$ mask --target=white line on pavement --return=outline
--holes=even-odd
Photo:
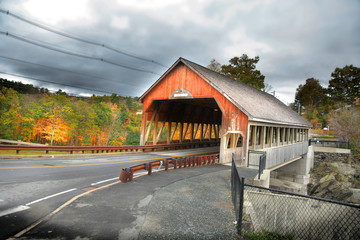
[[[22,211],[30,208],[30,207],[22,205],[12,208],[7,209],[3,211],[0,211],[0,217],[14,213]]]
[[[71,189],[61,192],[45,197],[31,202],[24,205],[26,206],[33,205],[31,204],[37,203],[44,200],[57,196],[63,194],[76,190],[78,189],[76,188],[72,188],[74,189]]]
[[[114,178],[101,181],[94,183],[91,184],[91,186],[97,185],[103,183],[111,181],[118,179],[118,177]]]

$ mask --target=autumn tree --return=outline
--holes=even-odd
[[[348,104],[354,104],[355,100],[360,98],[360,68],[355,67],[352,65],[341,68],[336,68],[334,72],[331,75],[331,80],[329,81],[328,92],[332,99],[338,102],[342,102]]]
[[[264,89],[265,87],[264,81],[265,77],[260,71],[256,69],[256,65],[260,59],[258,55],[254,58],[249,58],[245,53],[240,57],[234,57],[230,59],[228,65],[222,65],[220,72],[226,76],[235,80],[249,85],[260,90]]]
[[[36,119],[36,127],[44,134],[46,139],[50,141],[50,145],[53,145],[54,140],[64,141],[65,139],[61,133],[66,133],[67,135],[68,127],[64,125],[66,124],[65,119],[67,114],[69,114],[72,110],[70,100],[66,96],[62,95],[44,95],[39,103],[34,103],[34,108],[32,109],[34,118]],[[57,137],[57,139],[54,138]]]
[[[340,109],[333,112],[332,117],[331,115],[330,123],[334,126],[336,134],[341,140],[348,140],[351,148],[359,153],[360,151],[360,109],[354,107],[350,108]]]

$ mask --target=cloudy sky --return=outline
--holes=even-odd
[[[247,54],[251,57],[260,56],[260,62],[256,65],[265,77],[265,83],[272,85],[277,97],[285,103],[293,102],[296,88],[308,78],[313,77],[319,79],[322,85],[326,87],[334,68],[352,64],[360,68],[360,0],[292,0],[115,0],[0,0],[0,77],[12,80],[18,80],[54,90],[60,89],[75,94],[97,94],[114,93],[125,96],[139,96],[165,72],[180,56],[204,66],[208,65],[211,59],[215,59],[222,64],[226,64],[231,57]],[[20,20],[16,16],[44,26],[56,32],[65,33],[70,37],[62,36]],[[69,37],[86,40],[97,45],[82,42]]]

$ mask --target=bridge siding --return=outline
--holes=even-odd
[[[152,104],[154,100],[169,99],[173,92],[182,87],[192,94],[193,98],[214,98],[222,112],[222,135],[228,131],[240,131],[245,137],[244,142],[246,142],[248,120],[247,116],[224,96],[208,83],[186,66],[181,63],[170,72],[148,93],[146,95],[143,99],[143,122],[142,126],[145,126],[146,121],[150,121],[152,114]]]

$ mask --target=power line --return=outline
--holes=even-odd
[[[88,74],[81,73],[74,71],[63,69],[55,67],[30,62],[18,59],[8,57],[1,55],[0,54],[0,58],[7,59],[7,60],[16,61],[22,63],[29,64],[46,68],[51,69],[57,70],[60,71],[67,72],[75,74],[82,76],[94,78],[101,79],[106,81],[118,83],[117,81],[111,80],[98,76],[96,76]]]
[[[17,19],[32,25],[53,33],[82,42],[93,45],[102,47],[120,54],[124,55],[144,61],[150,62],[161,66],[165,68],[167,68],[167,67],[160,63],[154,60],[148,59],[131,54],[121,50],[119,50],[110,46],[108,46],[104,44],[92,41],[78,37],[74,36],[74,35],[63,32],[36,22],[32,21],[20,16],[9,12],[9,10],[5,10],[0,8],[0,12],[6,15],[11,16]]]
[[[83,58],[93,60],[104,62],[112,65],[136,71],[142,72],[149,73],[160,76],[160,74],[150,71],[120,64],[107,60],[103,58],[94,57],[82,54],[72,52],[67,50],[63,50],[58,48],[53,47],[44,45],[28,39],[6,32],[0,31],[0,34],[25,42],[31,44],[47,49],[58,52],[66,54]]]
[[[24,78],[29,79],[35,80],[37,81],[49,83],[59,85],[65,86],[73,88],[86,90],[90,91],[94,91],[103,93],[112,94],[117,94],[113,92],[111,92],[100,90],[89,88],[79,87],[66,84],[62,84],[54,82],[41,79],[31,77],[17,74],[12,74],[0,71],[0,73],[12,76]]]

